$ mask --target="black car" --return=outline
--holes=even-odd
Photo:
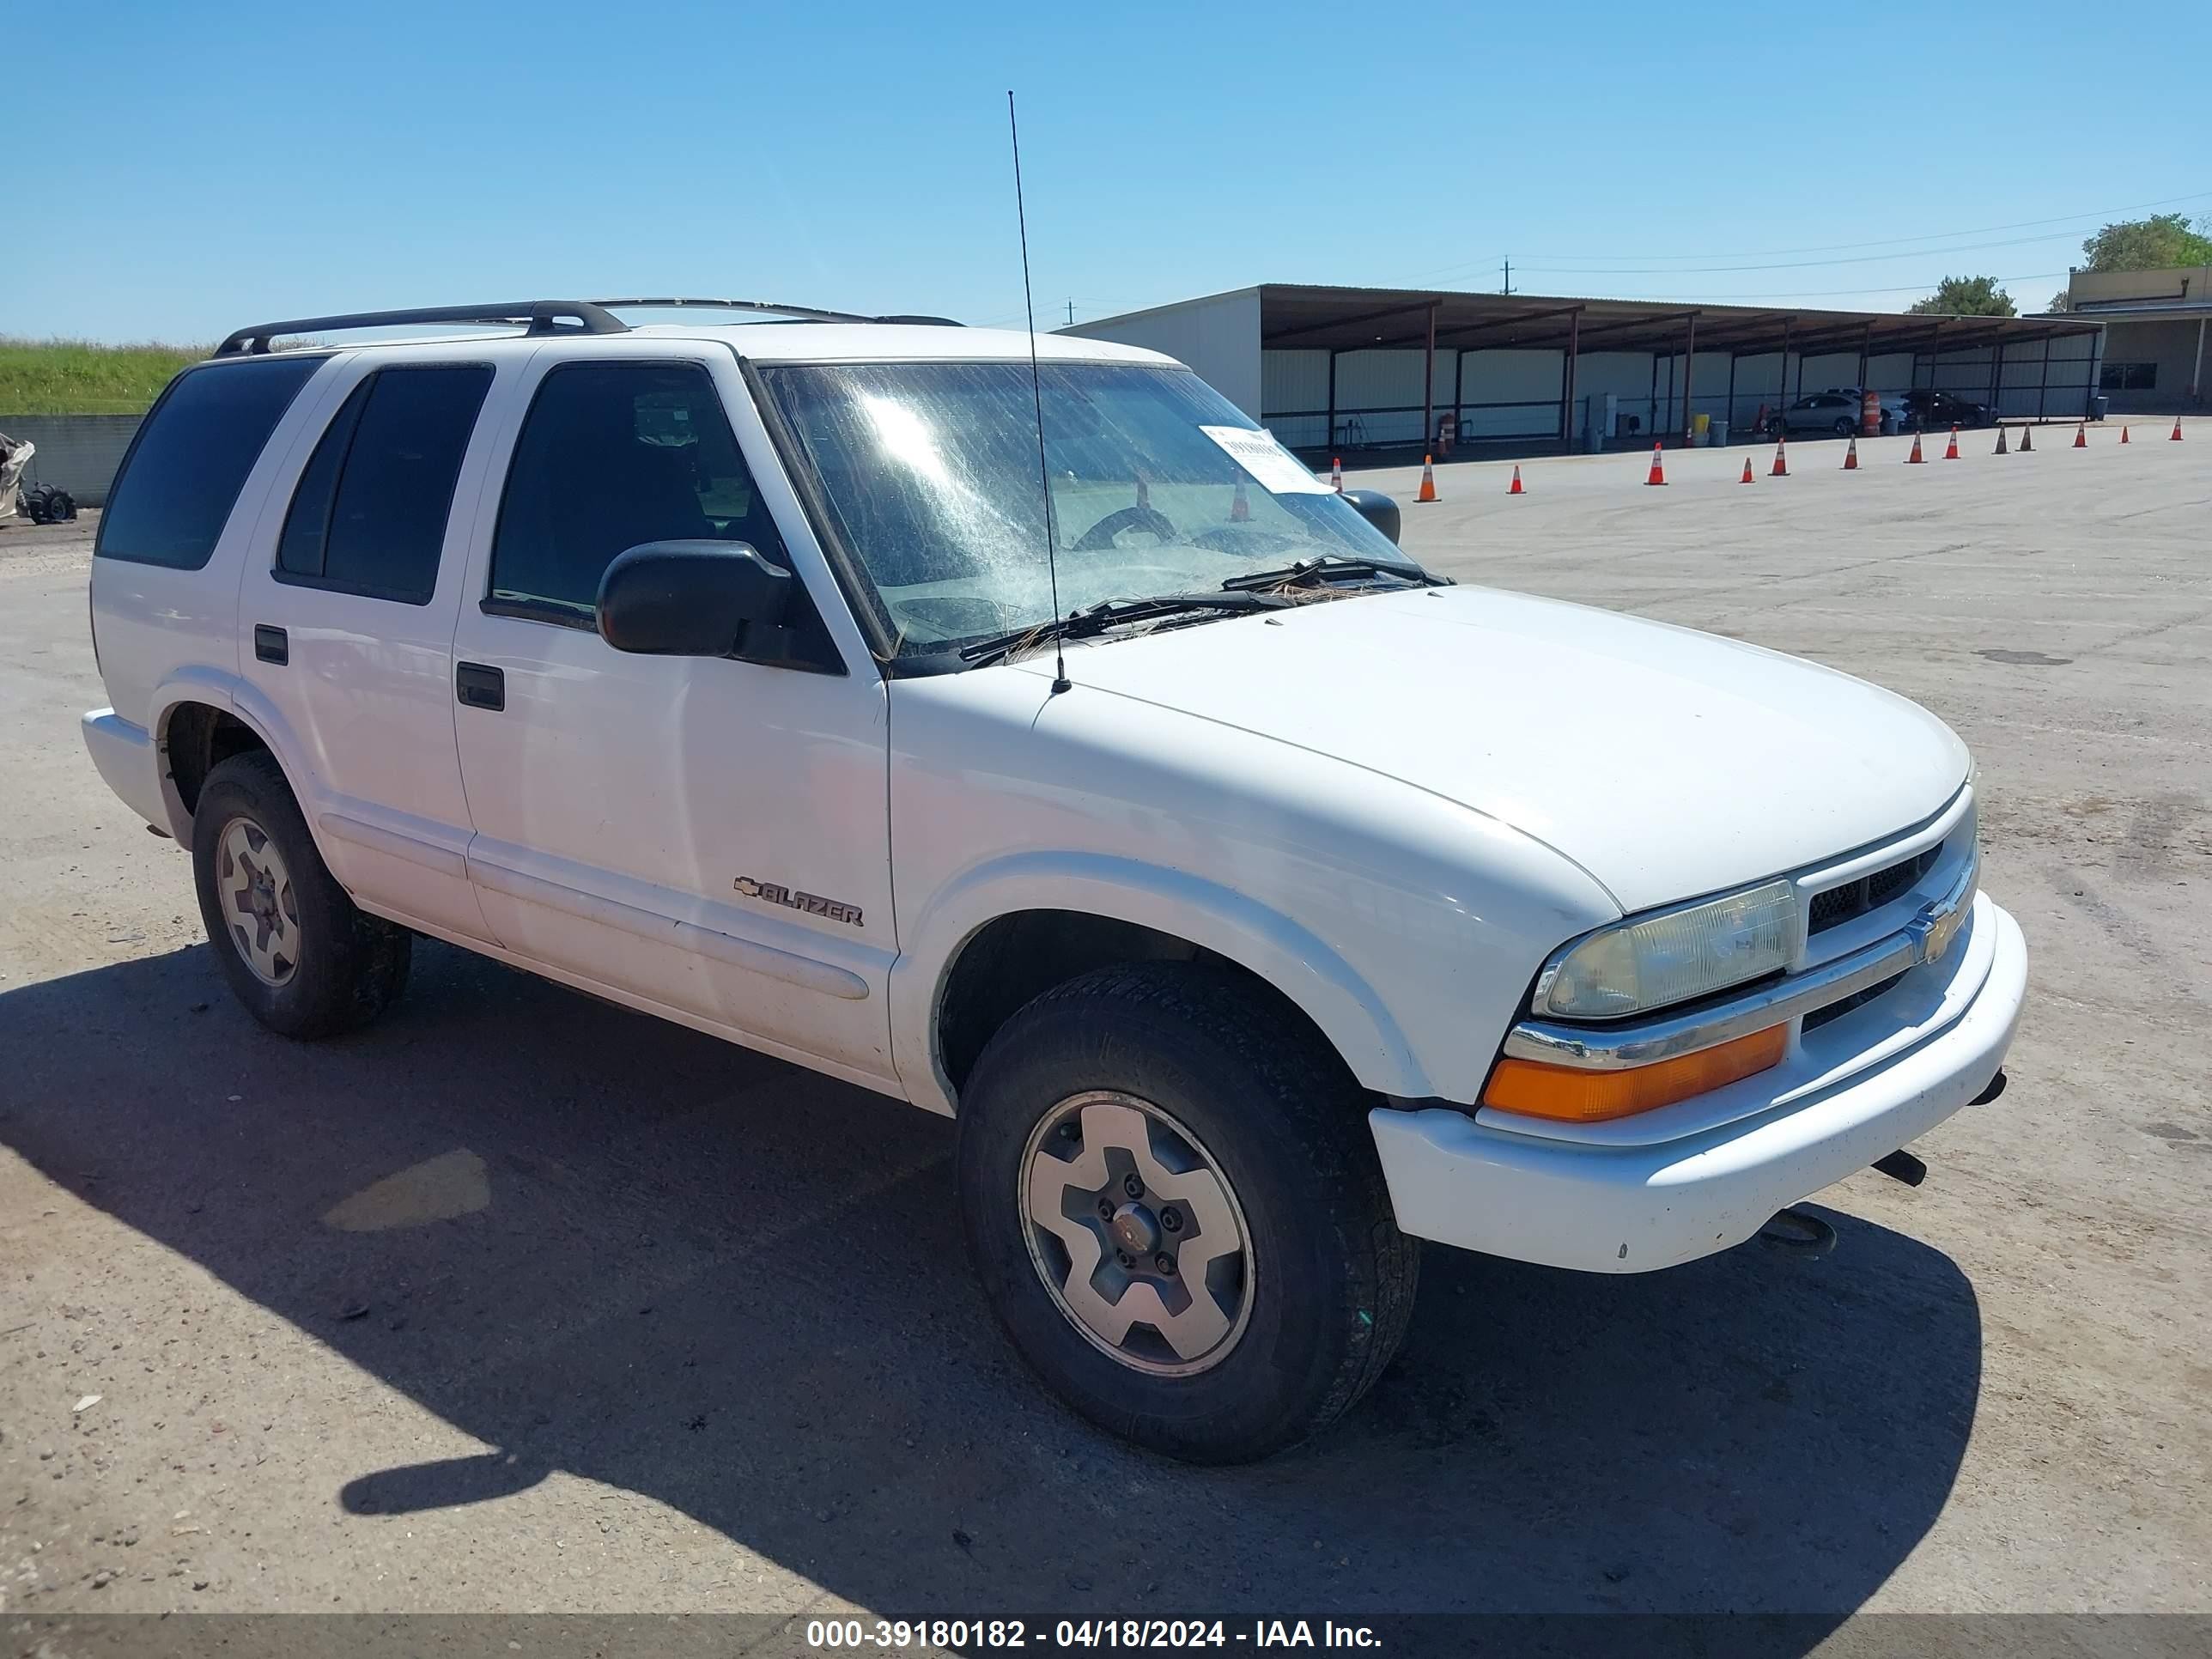
[[[1996,416],[1990,406],[1940,390],[1917,389],[1902,393],[1900,400],[1908,410],[1911,425],[1921,430],[1940,430],[1954,425],[1972,428],[1992,424]]]

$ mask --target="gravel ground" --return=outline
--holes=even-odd
[[[2035,456],[1902,467],[1903,445],[1792,446],[1796,477],[1737,486],[1741,451],[1670,455],[1668,490],[1643,489],[1641,455],[1525,463],[1522,498],[1494,465],[1440,468],[1441,504],[1413,507],[1411,473],[1360,477],[1407,501],[1407,546],[1457,575],[1616,606],[1816,657],[1920,699],[1962,732],[1982,763],[1988,887],[2020,917],[2033,949],[2033,1000],[2002,1102],[1960,1115],[1918,1146],[1933,1173],[1917,1191],[1863,1172],[1821,1196],[1841,1248],[1811,1263],[1753,1247],[1650,1278],[1595,1279],[1432,1250],[1408,1350],[1364,1407],[1321,1442],[1252,1469],[1194,1472],[1133,1453],[1062,1413],[1010,1358],[963,1266],[943,1121],[434,945],[420,948],[408,999],[374,1030],[315,1047],[262,1033],[228,999],[201,939],[184,856],[133,823],[91,771],[74,724],[101,696],[84,626],[88,527],[0,530],[0,1611],[635,1610],[936,1614],[1748,1609],[1815,1615],[1771,1645],[1795,1652],[1857,1611],[2207,1611],[2212,1352],[2206,1328],[2212,897],[2212,424],[2179,445],[2103,428],[2086,454],[2050,433]]]

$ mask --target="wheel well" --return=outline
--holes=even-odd
[[[170,776],[186,813],[194,812],[204,780],[215,766],[235,755],[269,747],[258,732],[232,714],[205,704],[187,702],[178,705],[169,714],[161,742]]]
[[[1019,1009],[1048,990],[1100,967],[1142,962],[1207,961],[1249,982],[1287,1019],[1297,1023],[1333,1054],[1334,1047],[1303,1010],[1261,976],[1218,953],[1176,935],[1121,920],[1073,911],[1032,910],[998,917],[969,938],[950,969],[938,1009],[936,1037],[945,1070],[956,1091],[963,1087],[989,1038]]]

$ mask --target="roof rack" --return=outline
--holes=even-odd
[[[216,357],[268,354],[276,337],[423,324],[455,324],[520,326],[533,337],[564,332],[612,334],[628,331],[628,326],[599,304],[586,301],[538,301],[468,306],[414,308],[284,320],[249,325],[228,336],[214,353]]]
[[[813,321],[963,326],[957,320],[939,316],[900,314],[872,315],[750,300],[735,299],[665,297],[603,299],[592,302],[601,308],[670,308],[707,307],[767,313]]]

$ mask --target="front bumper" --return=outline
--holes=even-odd
[[[1696,1259],[1748,1239],[1773,1213],[1907,1144],[1979,1096],[2000,1068],[2017,1024],[2026,988],[2026,945],[2016,922],[1984,894],[1946,959],[1915,969],[1892,991],[1796,1042],[1784,1063],[1719,1091],[1577,1140],[1522,1133],[1453,1109],[1375,1109],[1370,1120],[1401,1230],[1413,1236],[1510,1258],[1593,1272],[1642,1273]],[[1872,1066],[1854,1063],[1869,1051],[1881,1055]]]

